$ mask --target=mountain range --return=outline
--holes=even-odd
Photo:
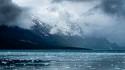
[[[38,20],[39,19],[35,19],[32,21],[36,24],[30,28],[32,29],[23,29],[19,27],[15,26],[9,26],[1,25],[0,28],[0,49],[81,49],[85,50],[96,49],[105,49],[112,50],[117,48],[115,47],[120,47],[117,44],[109,42],[107,39],[94,37],[89,37],[73,36],[69,35],[69,36],[58,34],[60,35],[55,34],[55,36],[53,33],[53,35],[49,33],[49,29],[52,27],[43,22]]]

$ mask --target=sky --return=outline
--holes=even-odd
[[[8,26],[16,25],[22,28],[29,29],[31,29],[29,28],[35,24],[33,23],[32,22],[32,18],[38,17],[40,20],[52,26],[52,28],[49,33],[52,34],[57,34],[61,32],[62,34],[67,35],[69,34],[67,33],[72,33],[72,35],[74,35],[86,37],[102,37],[107,39],[111,42],[116,43],[121,46],[125,46],[125,23],[125,19],[124,21],[125,15],[125,1],[123,0],[11,0],[0,0],[0,9],[2,9],[5,5],[5,7],[8,6],[13,8],[9,14],[9,15],[3,14],[0,10],[0,15],[4,16],[1,18],[3,18],[0,22],[4,22],[5,25],[10,25]],[[11,15],[15,15],[13,18],[9,19],[9,17],[10,13]],[[82,34],[80,30],[80,28],[82,30]],[[3,3],[1,2],[4,1]],[[1,25],[4,23],[0,24]],[[73,24],[73,29],[72,27]]]

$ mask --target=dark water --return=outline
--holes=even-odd
[[[111,52],[105,53],[98,53],[100,52],[96,53],[97,52],[92,53],[84,52],[25,52],[27,51],[21,52],[2,52],[1,50],[0,55],[0,70],[125,70],[125,53],[109,53]]]

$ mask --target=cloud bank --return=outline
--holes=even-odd
[[[42,21],[52,26],[53,27],[50,31],[51,34],[56,34],[61,33],[65,35],[67,35],[70,33],[74,34],[72,35],[77,35],[86,37],[87,36],[96,37],[100,37],[107,38],[110,42],[114,42],[120,45],[121,46],[125,46],[125,25],[125,19],[124,21],[125,13],[125,1],[123,0],[43,0],[45,1],[37,0],[14,0],[12,1],[22,7],[29,7],[30,9],[30,13],[32,13],[34,17],[35,16],[39,17]],[[31,26],[33,24],[28,24],[28,26]],[[26,26],[25,24],[24,26]]]
[[[32,23],[29,21],[31,21],[29,16],[27,16],[28,14],[25,9],[20,7],[17,5],[13,3],[12,4],[12,0],[0,0],[0,25],[16,26],[18,26],[24,28],[30,28],[31,25],[32,27]]]
[[[21,8],[18,7],[11,3],[11,0],[0,0],[0,24],[5,24],[6,25],[7,24],[8,26],[8,23],[16,19],[20,14],[22,12]]]

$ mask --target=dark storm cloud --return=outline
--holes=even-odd
[[[13,21],[17,18],[18,18],[22,10],[21,8],[16,5],[12,3],[12,0],[0,0],[0,25],[6,25],[11,24],[9,23]]]
[[[65,1],[78,2],[86,2],[95,1],[93,0],[52,0],[52,3],[59,3]]]
[[[125,2],[124,0],[102,0],[102,2],[101,6],[103,11],[108,14],[113,15],[121,15],[125,16],[125,4],[124,6]]]

